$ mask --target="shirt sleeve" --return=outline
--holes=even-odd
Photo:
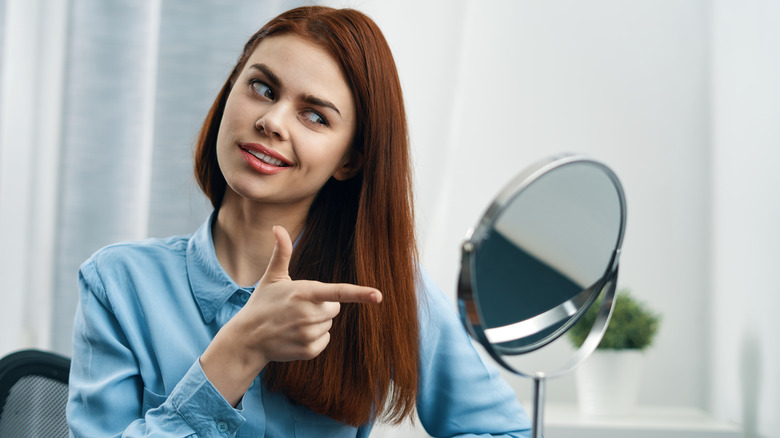
[[[417,407],[419,417],[423,426],[430,435],[437,437],[530,437],[530,421],[512,389],[502,378],[495,367],[485,362],[476,350],[448,300],[424,272],[421,276],[419,320],[421,332],[421,351],[420,388]]]
[[[168,396],[158,396],[145,389],[134,353],[128,346],[128,342],[106,295],[106,290],[93,263],[89,261],[82,266],[79,275],[80,299],[74,325],[73,351],[70,374],[67,418],[72,437],[107,437],[111,436],[134,437],[232,437],[245,420],[240,410],[234,409],[208,381],[197,359]]]

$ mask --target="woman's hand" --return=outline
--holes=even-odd
[[[381,293],[373,288],[341,283],[332,284],[313,281],[292,281],[289,275],[289,264],[292,251],[292,243],[288,233],[281,225],[273,228],[276,245],[265,273],[247,303],[220,331],[200,358],[202,368],[207,377],[216,388],[232,405],[236,405],[259,372],[271,361],[309,360],[317,356],[328,346],[333,318],[339,313],[341,302],[367,303],[379,303],[382,299]]]

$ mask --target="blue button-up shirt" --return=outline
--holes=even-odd
[[[232,407],[206,378],[197,360],[221,327],[234,316],[246,302],[253,289],[239,287],[220,266],[213,247],[210,219],[192,235],[112,245],[99,251],[82,265],[79,273],[80,303],[76,314],[67,413],[72,437],[142,436],[185,437],[367,437],[373,424],[353,428],[293,403],[281,393],[267,390],[261,372],[236,408]],[[529,420],[513,393],[494,368],[480,358],[446,298],[423,272],[418,285],[421,346],[420,384],[417,408],[421,423],[432,436],[529,436]]]

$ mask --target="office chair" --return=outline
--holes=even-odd
[[[42,438],[69,437],[65,411],[68,393],[69,359],[54,353],[37,350],[22,350],[10,354],[0,359],[0,437],[7,438],[23,437],[28,438]]]

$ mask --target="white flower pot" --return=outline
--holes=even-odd
[[[576,378],[579,410],[584,415],[598,416],[611,415],[623,415],[630,414],[635,408],[640,381],[643,358],[642,352],[638,350],[597,350],[576,369]]]

